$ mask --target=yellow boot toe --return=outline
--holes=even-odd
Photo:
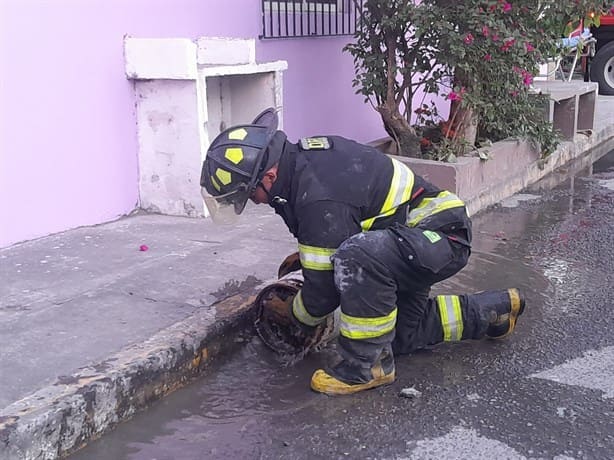
[[[324,369],[319,369],[314,372],[311,381],[311,386],[312,390],[329,395],[342,395],[351,394],[380,386],[393,383],[395,379],[395,370],[393,369],[390,373],[386,374],[380,365],[376,365],[372,370],[373,379],[364,383],[349,384],[342,381],[329,374]]]

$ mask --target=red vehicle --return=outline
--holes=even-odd
[[[600,26],[591,28],[591,33],[596,40],[595,49],[595,54],[590,60],[589,66],[590,72],[590,80],[599,83],[599,93],[605,95],[614,95],[614,14],[600,17]]]

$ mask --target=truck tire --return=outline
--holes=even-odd
[[[592,60],[590,70],[591,80],[599,84],[599,93],[603,95],[614,95],[614,42],[610,42],[601,47]]]

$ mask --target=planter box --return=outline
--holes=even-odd
[[[612,128],[591,137],[578,134],[573,142],[563,142],[556,151],[545,160],[541,160],[538,152],[525,141],[510,140],[494,143],[492,147],[485,149],[490,156],[490,160],[482,160],[477,157],[459,157],[457,163],[448,163],[390,155],[392,157],[406,164],[417,174],[439,187],[454,192],[465,201],[469,214],[471,215],[516,193],[574,159],[587,155],[594,150],[591,161],[595,161],[614,147],[611,142],[605,142],[612,137]],[[390,140],[381,140],[370,144],[383,149]]]
[[[614,148],[614,105],[611,97],[601,96],[596,99],[596,111],[592,130],[575,134],[571,140],[564,142],[545,160],[541,160],[537,151],[533,150],[526,142],[519,142],[512,140],[494,143],[492,147],[486,149],[491,159],[484,161],[476,157],[459,157],[457,163],[447,163],[390,155],[409,166],[413,171],[439,187],[453,192],[466,202],[469,213],[473,214],[512,195],[557,169],[577,159],[581,159],[580,163],[588,165],[607,153]],[[392,153],[390,138],[384,138],[369,144],[388,154]]]
[[[448,163],[397,156],[392,157],[406,164],[417,174],[439,187],[456,193],[466,204],[470,215],[512,195],[526,186],[530,177],[536,177],[541,171],[538,166],[539,153],[526,142],[510,141],[496,142],[492,147],[487,149],[490,159],[485,161],[477,157],[459,157],[457,163]]]

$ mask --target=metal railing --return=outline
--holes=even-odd
[[[353,35],[356,29],[357,22],[360,18],[363,0],[262,0],[262,33],[259,37],[263,39],[280,38],[288,38],[326,36]]]

